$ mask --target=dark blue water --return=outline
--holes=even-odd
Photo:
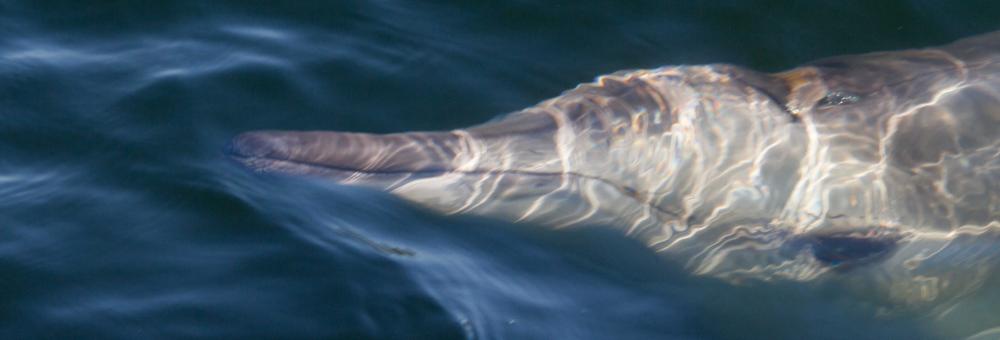
[[[838,293],[835,288],[775,283],[738,286],[690,276],[665,264],[638,244],[598,230],[554,231],[481,220],[436,216],[381,193],[311,179],[256,175],[227,160],[221,152],[226,141],[239,132],[261,129],[318,129],[381,132],[446,129],[468,125],[533,104],[606,72],[671,64],[729,62],[773,72],[824,56],[936,44],[1000,28],[1000,9],[995,1],[925,1],[858,2],[727,1],[700,5],[690,1],[573,2],[483,1],[176,2],[0,2],[0,338],[503,338],[526,339],[641,338],[724,339],[963,338],[1000,325],[996,307],[980,303],[953,313],[889,313]]]

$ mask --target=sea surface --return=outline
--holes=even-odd
[[[385,132],[450,129],[474,124],[536,103],[607,72],[675,64],[733,63],[772,72],[831,55],[927,46],[1000,28],[1000,1],[522,1],[337,1],[0,1],[0,339],[165,338],[530,339],[1000,339],[1000,308],[980,301],[1000,301],[1000,279],[988,282],[984,294],[953,303],[948,311],[889,313],[837,292],[800,283],[753,283],[738,285],[692,276],[669,266],[639,244],[614,233],[597,230],[545,230],[531,226],[433,214],[381,192],[342,186],[316,179],[256,174],[227,159],[222,149],[239,132],[267,129]]]

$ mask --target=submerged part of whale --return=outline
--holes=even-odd
[[[375,187],[447,214],[473,214],[558,228],[583,225],[614,226],[695,273],[732,280],[828,280],[873,290],[892,301],[913,304],[948,300],[978,288],[1000,257],[1000,38],[999,32],[958,41],[942,47],[829,58],[773,75],[730,65],[684,66],[617,72],[494,122],[454,131],[387,134],[328,132],[257,131],[238,135],[229,146],[229,154],[249,167],[262,171],[330,177],[341,183]]]

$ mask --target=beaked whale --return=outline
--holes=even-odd
[[[228,146],[229,156],[258,171],[323,176],[345,184],[374,187],[446,214],[470,214],[560,228],[590,224],[616,228],[697,274],[738,282],[749,280],[831,281],[876,293],[895,304],[916,305],[951,300],[978,289],[1000,258],[1000,31],[932,48],[826,58],[774,75],[724,63],[616,72],[496,121],[454,131],[377,134],[318,131],[254,131],[237,135]]]

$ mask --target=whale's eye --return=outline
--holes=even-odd
[[[864,263],[877,259],[890,253],[894,249],[898,238],[890,237],[848,233],[837,233],[835,234],[817,235],[810,237],[809,244],[815,259],[822,263],[833,266]]]
[[[852,104],[857,102],[861,99],[859,95],[844,92],[834,91],[829,93],[824,97],[817,102],[817,106],[836,106]]]

